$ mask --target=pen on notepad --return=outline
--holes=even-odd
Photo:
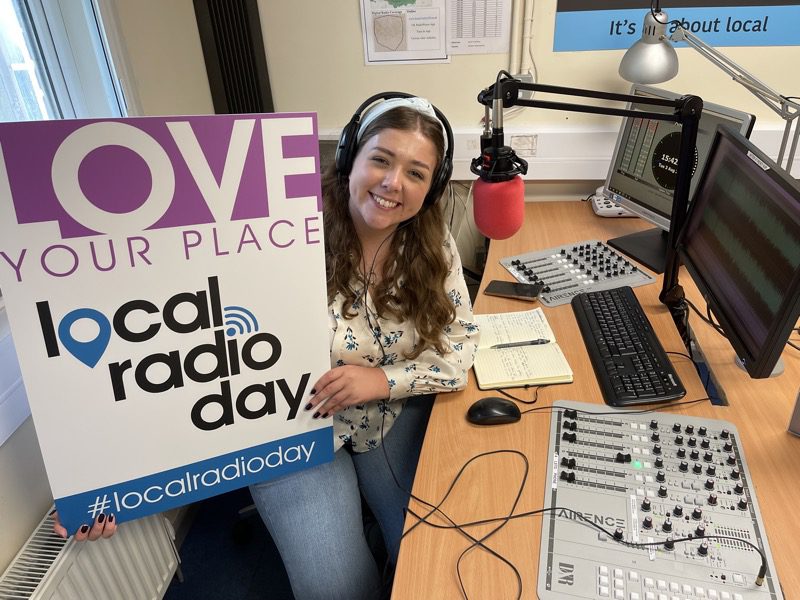
[[[524,346],[531,345],[538,345],[547,344],[551,341],[547,339],[537,339],[533,340],[519,342],[497,344],[490,347],[493,349],[508,348]]]

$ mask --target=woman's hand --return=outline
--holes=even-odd
[[[104,514],[100,514],[91,527],[86,524],[82,525],[75,533],[75,540],[80,541],[88,540],[93,541],[101,538],[109,538],[117,531],[117,524],[114,515],[107,516]],[[53,530],[59,536],[65,539],[70,535],[61,522],[57,511],[53,512],[54,524]]]
[[[304,409],[315,411],[314,418],[331,416],[352,405],[360,404],[389,397],[389,386],[387,378],[382,369],[373,367],[366,367],[351,365],[345,365],[330,370],[321,377],[312,388],[313,395]]]

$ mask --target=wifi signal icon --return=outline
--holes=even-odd
[[[258,321],[251,311],[243,307],[237,306],[224,307],[223,317],[226,328],[226,334],[230,337],[258,331]]]

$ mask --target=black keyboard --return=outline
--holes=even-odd
[[[582,293],[574,297],[571,303],[606,403],[613,406],[620,406],[671,401],[682,398],[686,392],[632,289],[628,286],[611,289]]]

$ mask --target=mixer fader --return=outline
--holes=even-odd
[[[549,307],[569,303],[572,297],[584,291],[609,289],[624,286],[634,287],[656,281],[653,276],[644,271],[628,258],[599,240],[589,240],[504,258],[499,261],[518,281],[525,283],[541,282],[545,286],[539,296],[542,303]]]
[[[735,426],[727,422],[660,412],[642,414],[620,411],[610,413],[601,406],[569,401],[555,402],[550,433],[548,474],[544,505],[555,509],[544,513],[540,549],[538,593],[540,598],[610,598],[616,600],[777,600],[782,598],[751,478]],[[761,586],[756,583],[763,563],[766,567]]]

